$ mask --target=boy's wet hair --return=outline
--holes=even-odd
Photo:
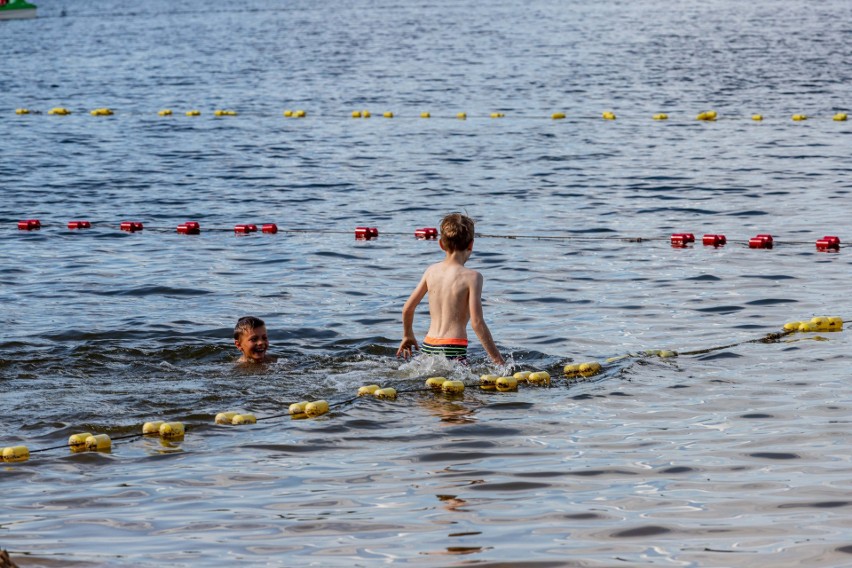
[[[244,332],[249,332],[256,328],[265,326],[265,322],[259,318],[252,316],[246,316],[240,318],[234,328],[234,339],[239,340]]]
[[[440,234],[440,241],[446,251],[451,252],[465,250],[474,239],[474,221],[469,217],[460,213],[452,213],[444,217],[441,223]]]

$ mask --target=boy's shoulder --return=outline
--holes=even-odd
[[[427,279],[431,276],[437,277],[441,277],[446,274],[453,274],[453,279],[470,279],[474,280],[483,278],[481,273],[474,269],[463,266],[448,264],[442,261],[430,265],[425,271],[424,275]]]

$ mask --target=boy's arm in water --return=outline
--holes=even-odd
[[[404,305],[402,314],[403,320],[403,338],[396,353],[397,357],[403,357],[407,359],[411,356],[412,349],[417,350],[419,347],[413,329],[413,322],[416,309],[419,304],[428,291],[425,272],[420,281]]]
[[[483,276],[478,272],[475,273],[469,294],[469,306],[471,327],[476,334],[487,353],[494,363],[498,365],[504,365],[505,362],[495,344],[489,329],[484,319],[481,299],[483,283]]]

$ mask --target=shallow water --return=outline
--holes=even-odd
[[[250,1],[210,9],[205,2],[87,3],[42,0],[37,21],[1,22],[0,47],[7,54],[0,80],[0,248],[0,326],[0,446],[55,448],[77,431],[108,432],[116,441],[109,455],[50,449],[0,471],[0,543],[21,566],[204,566],[223,561],[251,565],[506,565],[839,566],[851,563],[849,333],[794,334],[773,342],[754,342],[789,321],[824,315],[852,316],[844,291],[850,263],[846,251],[819,253],[812,243],[825,234],[849,238],[849,126],[830,117],[848,109],[850,4],[781,2],[749,7],[722,0],[671,6],[656,2],[332,3]],[[518,369],[548,369],[553,386],[499,394],[470,388],[460,398],[404,391],[396,401],[352,400],[359,385],[374,383],[420,392],[425,377],[443,373],[469,382],[491,370],[477,340],[467,369],[424,358],[397,362],[401,306],[427,264],[442,259],[436,242],[414,240],[412,233],[454,210],[465,210],[479,222],[471,267],[484,272],[484,313],[499,346]],[[229,337],[236,318],[249,313],[265,318],[279,362],[262,369],[240,369]],[[568,381],[560,376],[563,364],[659,349],[695,352],[672,359],[634,357],[618,360],[592,381]],[[144,421],[182,420],[189,431],[181,442],[135,437]],[[282,416],[291,402],[321,398],[337,404],[328,416],[306,421]],[[671,248],[668,236],[680,231],[727,234],[728,246]],[[224,410],[252,411],[262,419],[256,426],[215,427],[212,417]],[[238,222],[276,222],[282,233],[235,236],[231,227]],[[773,250],[749,250],[746,241],[759,232],[776,236]],[[359,224],[379,227],[379,239],[356,242],[352,233]],[[175,225],[199,220],[202,235],[177,235]],[[15,223],[39,217],[41,231],[18,232]],[[125,219],[145,222],[140,234],[117,230]],[[68,231],[68,219],[92,220],[90,230]],[[717,109],[717,122],[696,122],[697,112]],[[429,316],[421,309],[414,327],[422,338]],[[306,109],[303,120],[282,117],[283,109]],[[237,117],[213,118],[216,108],[235,108]],[[113,117],[92,117],[89,109],[112,107]],[[48,116],[55,105],[73,109],[71,116]],[[350,119],[355,109],[371,109],[371,119]],[[23,106],[43,114],[14,115]],[[616,122],[598,118],[613,109]]]

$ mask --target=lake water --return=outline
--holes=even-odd
[[[842,2],[635,1],[354,2],[246,0],[238,3],[41,0],[36,20],[0,22],[0,246],[3,268],[0,278],[0,446],[28,445],[30,461],[0,465],[0,544],[20,566],[377,566],[852,566],[852,397],[849,332],[798,333],[761,343],[787,321],[826,315],[852,320],[849,252],[818,252],[813,241],[828,234],[851,240],[850,126],[831,117],[850,108],[852,3]],[[415,228],[438,226],[443,215],[460,209],[476,219],[478,234],[469,266],[483,272],[485,320],[515,370],[548,370],[553,385],[500,394],[476,388],[479,374],[494,371],[473,333],[469,368],[421,357],[405,364],[393,356],[401,336],[401,307],[426,266],[443,258],[436,242],[414,239]],[[266,320],[278,362],[261,369],[239,369],[230,333],[237,318],[250,313]],[[562,378],[563,365],[658,349],[694,354],[621,358],[589,381]],[[61,446],[80,430],[111,435],[111,453],[75,453]],[[188,430],[183,441],[135,436],[151,420],[180,420]],[[330,414],[306,421],[285,417],[289,403],[316,398],[332,402]],[[422,392],[424,379],[442,373],[470,384],[462,397]],[[353,398],[359,386],[374,383],[403,390],[395,402]],[[257,426],[216,426],[214,416],[228,410],[256,413]],[[279,234],[234,235],[236,223],[277,223]],[[700,242],[680,249],[668,243],[672,232],[694,232]],[[776,237],[773,250],[749,249],[748,239],[763,232]],[[726,234],[728,245],[716,248],[700,244],[703,233]],[[189,220],[201,223],[201,235],[177,235],[175,226]],[[354,228],[378,227],[379,239],[355,241]],[[424,303],[414,322],[421,340],[429,322]],[[18,231],[18,220],[40,218],[41,231]],[[141,233],[121,232],[121,221],[143,221]],[[74,218],[92,221],[92,229],[67,230]],[[715,123],[694,120],[708,109],[719,112]],[[54,106],[71,109],[69,117],[48,115]],[[238,116],[213,117],[215,109],[234,109]],[[286,118],[286,109],[307,111],[305,118]],[[113,117],[88,114],[109,106]]]

